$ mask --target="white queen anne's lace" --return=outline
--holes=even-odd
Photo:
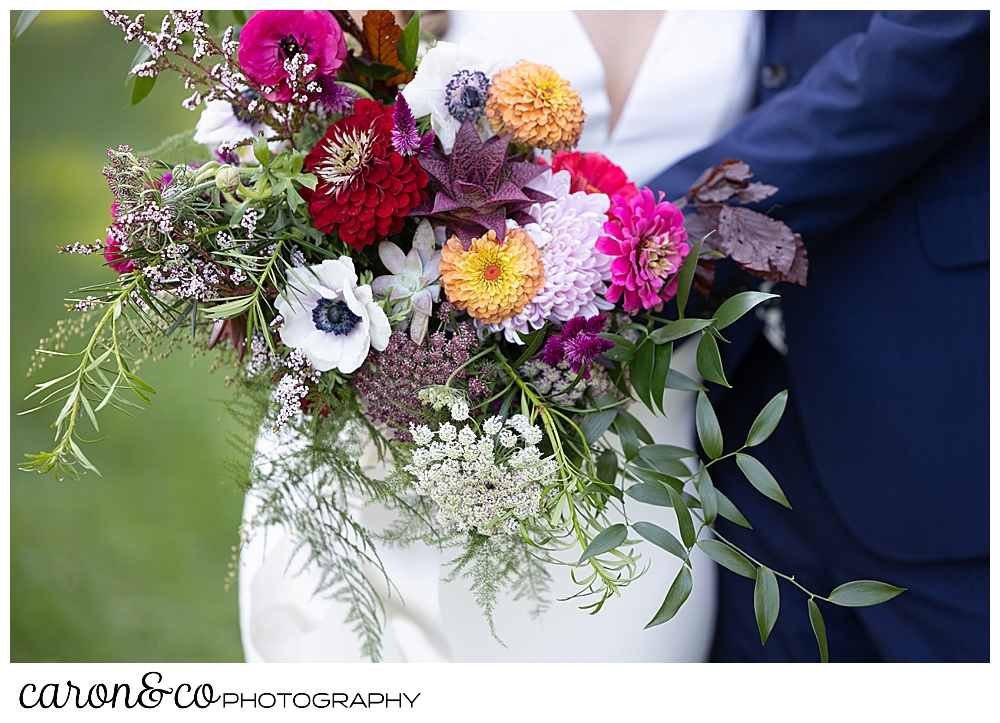
[[[538,513],[543,483],[556,472],[557,464],[553,459],[543,459],[537,446],[544,434],[523,415],[515,415],[505,425],[500,417],[493,416],[483,424],[481,435],[471,426],[464,426],[459,430],[451,423],[442,423],[436,433],[423,425],[412,425],[410,431],[416,445],[411,462],[405,469],[416,477],[415,488],[419,494],[430,497],[439,507],[438,520],[443,527],[460,531],[472,531],[491,536],[517,534],[520,521]],[[497,445],[493,437],[499,432],[505,444]]]

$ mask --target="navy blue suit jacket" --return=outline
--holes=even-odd
[[[787,360],[795,399],[818,475],[839,516],[866,547],[899,560],[936,560],[986,557],[989,553],[989,279],[989,12],[773,13],[768,16],[764,63],[769,89],[761,88],[758,105],[721,141],[679,162],[649,185],[678,198],[703,169],[730,157],[747,161],[759,180],[779,186],[781,191],[762,205],[802,234],[810,259],[808,288],[779,284],[787,333]],[[725,333],[734,339],[724,360],[731,377],[749,338],[758,333],[752,313]]]

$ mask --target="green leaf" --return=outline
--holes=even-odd
[[[152,90],[156,82],[157,76],[148,77],[144,76],[136,76],[133,85],[130,100],[130,105],[134,106],[143,100]]]
[[[701,249],[704,242],[704,237],[690,250],[688,255],[685,259],[678,274],[677,289],[676,298],[679,318],[683,319],[698,261]]]
[[[656,346],[646,337],[638,345],[629,367],[630,379],[636,394],[639,399],[650,411],[655,412],[651,398],[651,387],[655,353]]]
[[[716,487],[715,492],[719,515],[732,522],[748,529],[753,529],[752,526],[729,499]]]
[[[755,446],[765,441],[773,432],[780,421],[786,405],[788,393],[785,389],[773,397],[761,411],[753,423],[747,436],[746,447]]]
[[[680,320],[668,322],[661,327],[651,332],[649,336],[656,344],[664,344],[690,335],[707,327],[713,323],[715,319],[680,319]]]
[[[670,497],[677,519],[682,541],[687,548],[693,547],[696,541],[696,535],[689,509],[680,495],[673,488],[668,486],[666,489]]]
[[[720,354],[716,339],[710,334],[703,332],[696,353],[697,368],[702,377],[708,381],[714,382],[726,387],[731,387],[725,377]]]
[[[20,14],[13,30],[11,40],[12,43],[23,34],[39,15],[40,10],[23,10]]]
[[[596,477],[609,486],[614,486],[618,472],[617,454],[612,450],[604,450],[599,457],[596,466]]]
[[[692,587],[691,573],[686,566],[682,566],[677,576],[673,582],[660,608],[653,618],[645,627],[647,629],[666,622],[673,618],[690,594]]]
[[[625,494],[639,502],[652,505],[666,507],[672,507],[672,500],[666,491],[664,487],[657,486],[647,483],[638,483],[625,490]]]
[[[754,605],[755,615],[762,644],[766,642],[777,619],[780,605],[780,596],[777,581],[773,572],[765,566],[760,566],[756,572],[756,583],[754,593]]]
[[[206,146],[193,141],[194,128],[168,137],[153,149],[135,152],[136,157],[146,157],[163,162],[169,165],[178,165],[193,162],[202,162],[211,160],[211,155]]]
[[[667,486],[671,486],[678,492],[682,491],[684,484],[681,480],[658,471],[635,465],[634,461],[626,465],[625,472],[641,481],[650,483],[660,488]]]
[[[723,440],[722,431],[711,403],[704,392],[699,392],[696,407],[696,428],[700,443],[710,459],[715,459],[721,456],[723,452]]]
[[[655,346],[655,360],[650,385],[650,393],[652,400],[656,405],[662,415],[664,413],[663,400],[666,383],[669,373],[673,346],[670,342]]]
[[[527,335],[517,332],[522,341],[526,346],[525,350],[512,366],[516,369],[518,368],[534,355],[536,351],[540,348],[545,338],[545,326]]]
[[[635,417],[630,413],[619,407],[617,411],[619,417],[628,422],[636,433],[638,439],[648,445],[653,444],[653,440],[650,434],[643,424]]]
[[[579,425],[580,429],[583,434],[588,445],[594,444],[608,429],[615,420],[617,416],[617,410],[612,409],[586,414]]]
[[[846,607],[865,607],[880,604],[890,600],[906,590],[906,588],[900,588],[881,582],[870,580],[860,580],[846,583],[833,590],[828,597],[829,602]]]
[[[706,524],[710,524],[715,521],[718,513],[718,504],[716,494],[713,483],[707,469],[704,464],[700,464],[699,472],[695,483],[700,499],[703,511],[704,520]]]
[[[695,458],[698,456],[696,452],[679,446],[664,444],[649,444],[640,449],[640,456],[647,461],[655,465],[660,462],[663,462],[688,458]]]
[[[406,68],[408,72],[412,72],[416,64],[416,60],[419,41],[419,20],[420,12],[418,9],[403,30],[397,45],[397,56]]]
[[[639,535],[648,541],[682,560],[686,560],[688,556],[688,551],[682,544],[671,532],[652,523],[642,521],[633,523],[632,527]]]
[[[261,130],[253,142],[253,155],[263,168],[267,168],[269,166],[271,159],[267,141]]]
[[[777,298],[779,295],[753,291],[746,291],[733,296],[722,304],[716,312],[715,328],[720,330],[731,324],[762,302],[772,298]]]
[[[612,525],[599,533],[587,546],[582,554],[578,564],[581,564],[587,560],[613,550],[624,542],[627,537],[627,527],[622,523]]]
[[[613,361],[626,361],[631,360],[636,350],[636,345],[624,337],[611,333],[599,333],[598,336],[612,342],[616,345],[601,355]]]
[[[668,388],[683,391],[708,391],[706,387],[682,373],[674,369],[670,369],[665,386]]]
[[[374,62],[368,64],[360,60],[356,57],[352,57],[349,61],[350,68],[359,75],[382,81],[387,80],[400,73],[400,69],[395,66]]]
[[[614,422],[614,427],[618,435],[625,458],[629,460],[636,456],[639,448],[638,439],[635,430],[629,421],[620,414],[616,414]]]
[[[829,663],[828,646],[825,624],[818,606],[811,597],[807,601],[808,611],[811,625],[818,644],[821,661],[823,663]]]
[[[791,506],[774,477],[770,473],[760,461],[750,455],[736,454],[737,464],[754,487],[767,497],[790,509]]]
[[[665,460],[651,461],[644,456],[644,451],[646,447],[651,445],[641,447],[636,462],[647,468],[675,478],[686,478],[691,475],[691,471],[684,463],[679,460]]]
[[[741,554],[728,545],[716,540],[701,540],[696,544],[706,555],[719,564],[735,573],[750,579],[756,579],[757,575],[755,566]]]

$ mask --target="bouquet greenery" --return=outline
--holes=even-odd
[[[381,569],[378,546],[421,541],[454,551],[451,575],[466,574],[489,622],[499,592],[506,587],[543,602],[551,571],[564,566],[577,584],[581,607],[594,614],[644,572],[643,546],[658,546],[684,562],[647,628],[673,618],[692,590],[691,554],[695,546],[730,571],[757,580],[753,602],[763,643],[779,616],[778,576],[803,589],[822,658],[827,659],[826,633],[817,601],[854,606],[882,603],[902,590],[874,581],[848,582],[823,597],[746,554],[711,529],[718,515],[749,528],[750,523],[712,482],[712,465],[733,456],[751,485],[778,504],[790,506],[777,481],[748,450],[766,440],[783,416],[785,391],[767,403],[742,441],[726,445],[704,384],[671,368],[674,344],[697,334],[697,369],[706,383],[729,387],[718,350],[727,326],[776,295],[746,290],[710,311],[688,309],[692,288],[708,294],[715,260],[727,256],[763,279],[805,284],[808,263],[802,239],[784,224],[748,207],[777,192],[735,159],[705,170],[685,198],[670,202],[633,183],[601,154],[574,152],[586,117],[577,92],[552,68],[524,61],[505,67],[499,57],[421,35],[417,12],[401,28],[392,12],[369,11],[359,26],[345,11],[260,11],[215,33],[220,14],[172,10],[157,32],[119,12],[104,13],[136,46],[132,102],[141,102],[162,72],[179,72],[191,93],[184,106],[204,109],[195,131],[176,135],[148,153],[113,148],[104,172],[114,197],[107,239],[63,248],[64,253],[101,254],[117,277],[71,301],[74,318],[59,328],[88,340],[74,353],[44,342],[38,354],[75,357],[76,369],[36,386],[37,409],[57,404],[55,449],[30,456],[23,468],[70,478],[94,467],[85,454],[82,427],[110,407],[125,412],[149,403],[153,389],[136,373],[141,359],[168,352],[187,337],[196,349],[214,351],[235,392],[227,407],[247,428],[232,467],[241,485],[262,501],[253,523],[285,525],[323,575],[320,589],[347,602],[365,654],[379,658],[382,600],[363,568]],[[703,452],[658,443],[628,407],[637,403],[661,415],[666,388],[696,394],[696,429]],[[357,522],[356,507],[376,502],[394,511],[394,523],[376,533]],[[642,518],[644,505],[671,507],[676,514],[679,536]],[[378,475],[359,461],[372,448],[382,465]]]

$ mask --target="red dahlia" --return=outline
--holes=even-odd
[[[305,159],[306,169],[317,176],[318,182],[315,191],[303,190],[316,228],[324,232],[336,231],[345,242],[359,250],[377,239],[401,231],[404,217],[427,197],[428,176],[421,168],[416,158],[405,158],[395,151],[391,143],[391,133],[393,129],[392,110],[368,99],[360,99],[355,103],[353,115],[345,117],[333,123]]]

